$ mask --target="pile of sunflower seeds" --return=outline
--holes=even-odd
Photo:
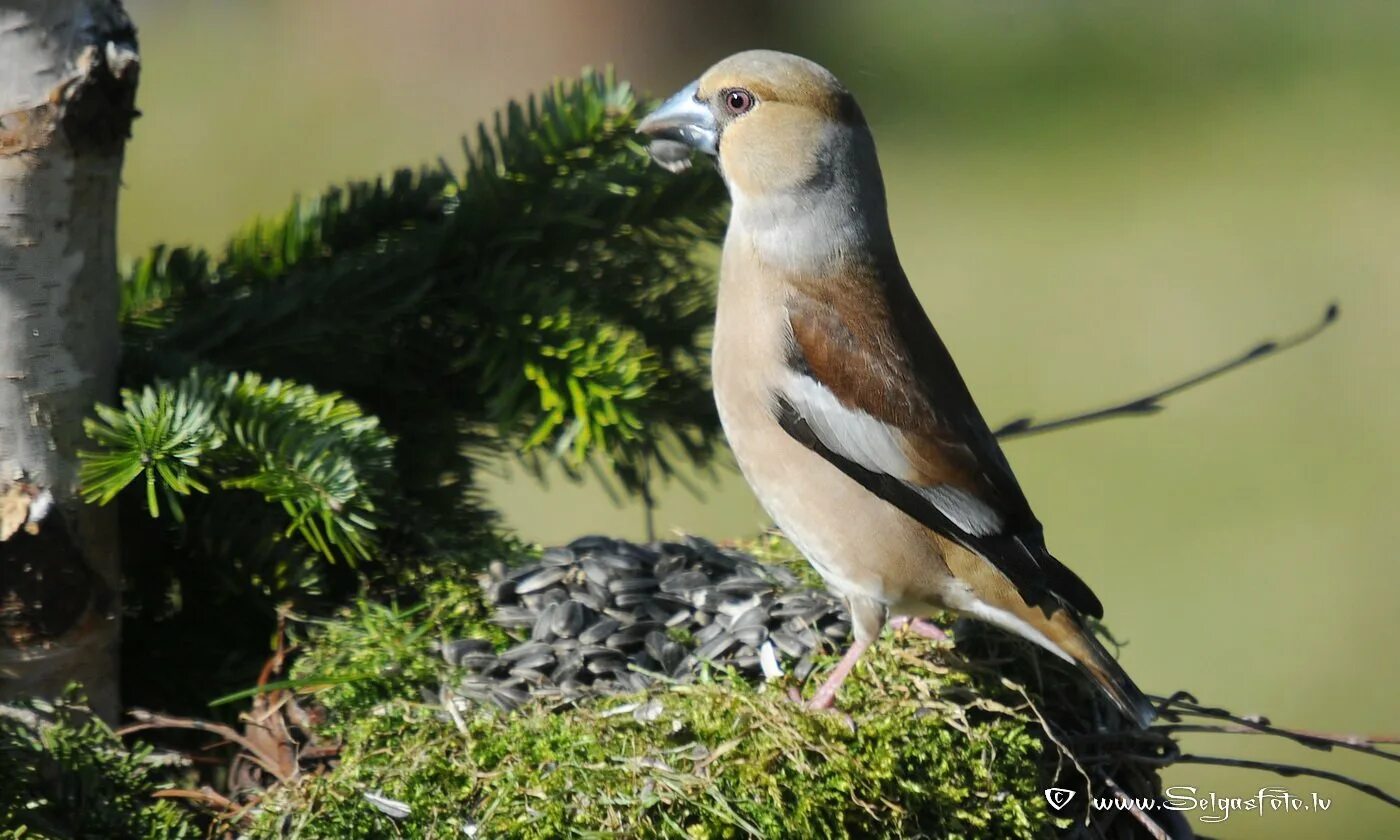
[[[496,562],[480,581],[494,612],[491,619],[517,641],[499,654],[487,640],[464,639],[440,645],[445,660],[466,674],[458,683],[443,686],[436,700],[459,709],[469,704],[491,705],[510,712],[534,695],[568,698],[643,690],[658,680],[690,682],[706,667],[731,668],[751,679],[778,677],[788,671],[804,681],[812,670],[814,653],[845,645],[852,627],[842,602],[824,590],[806,587],[792,571],[697,538],[644,545],[592,535],[544,551],[537,563],[510,569]]]

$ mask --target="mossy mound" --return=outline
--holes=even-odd
[[[813,688],[787,675],[756,683],[719,664],[708,665],[688,684],[662,679],[645,692],[569,699],[540,693],[510,714],[490,705],[443,704],[440,689],[461,679],[463,670],[444,656],[443,641],[480,637],[501,650],[514,640],[492,621],[473,570],[488,561],[535,561],[538,551],[505,540],[485,558],[437,558],[397,590],[409,607],[368,591],[328,619],[292,624],[282,650],[297,652],[289,680],[278,682],[270,670],[244,719],[247,738],[229,771],[200,776],[161,773],[148,765],[143,747],[126,751],[106,727],[63,718],[39,728],[0,723],[15,773],[0,765],[0,812],[43,837],[180,837],[198,823],[213,836],[300,838],[533,838],[587,837],[740,838],[1043,838],[1082,819],[1082,814],[1052,814],[1040,791],[1051,784],[1081,788],[1089,773],[1109,775],[1145,796],[1156,791],[1155,764],[1125,768],[1121,757],[1155,752],[1150,733],[1130,733],[1088,684],[1057,660],[1005,635],[958,629],[958,648],[889,633],[864,656],[838,698],[838,713],[811,713],[789,696]],[[768,539],[743,548],[768,563],[796,562],[790,548]],[[151,795],[177,783],[215,824]],[[837,657],[835,651],[818,655],[811,681],[825,676]],[[1134,836],[1133,825],[1098,826],[1096,836]]]
[[[887,639],[860,665],[841,701],[845,713],[813,714],[788,699],[781,685],[756,689],[719,675],[713,681],[630,696],[603,698],[563,708],[536,703],[510,716],[483,710],[454,721],[435,706],[400,699],[340,722],[344,740],[336,770],[269,790],[254,834],[305,838],[586,837],[767,838],[986,837],[1023,838],[1045,836],[1053,826],[1038,783],[1044,751],[1030,721],[974,684],[973,678],[940,664],[937,651],[921,640]]]

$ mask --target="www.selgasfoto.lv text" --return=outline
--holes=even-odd
[[[1161,810],[1199,812],[1195,815],[1201,822],[1214,823],[1223,822],[1235,814],[1250,813],[1262,815],[1275,812],[1284,813],[1324,812],[1330,809],[1332,800],[1315,792],[1299,795],[1282,788],[1261,788],[1254,796],[1240,797],[1221,796],[1213,792],[1200,792],[1197,787],[1177,785],[1165,788],[1160,800],[1145,799],[1093,798],[1093,807],[1097,810],[1130,810],[1135,808],[1144,811]]]

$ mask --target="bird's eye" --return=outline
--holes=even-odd
[[[747,112],[752,109],[755,101],[753,95],[747,90],[736,88],[724,92],[723,99],[726,110],[736,116]]]

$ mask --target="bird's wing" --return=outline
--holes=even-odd
[[[1084,614],[1102,617],[1102,605],[1088,586],[1046,550],[1041,528],[994,436],[988,428],[947,351],[901,274],[897,283],[862,284],[861,294],[814,296],[797,292],[788,303],[791,343],[785,380],[775,388],[775,413],[784,430],[857,481],[922,524],[984,556],[1010,580],[1029,604],[1052,607],[1060,600]]]

